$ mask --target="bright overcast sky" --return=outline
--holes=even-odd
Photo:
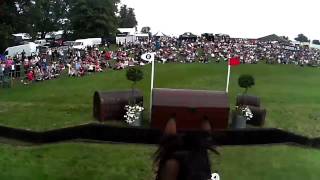
[[[204,32],[213,33],[222,33],[231,35],[233,37],[257,38],[274,33],[278,35],[284,35],[288,36],[292,39],[300,33],[304,33],[309,39],[320,39],[320,0],[194,0],[121,0],[121,2],[135,9],[139,29],[144,26],[150,26],[153,32],[161,31],[166,34],[172,34],[177,35],[186,32],[192,32],[199,35]]]

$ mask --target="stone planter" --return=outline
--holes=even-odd
[[[137,127],[141,126],[143,117],[143,112],[141,112],[141,114],[140,112],[138,116],[141,117],[133,123],[132,122],[131,126],[136,127]]]
[[[245,117],[238,115],[234,117],[232,121],[232,128],[237,129],[242,129],[246,128],[246,123],[247,119]]]

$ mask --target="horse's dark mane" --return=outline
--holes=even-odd
[[[187,167],[191,166],[196,167],[200,167],[196,169],[189,167],[197,171],[210,171],[211,166],[209,161],[208,156],[207,150],[210,150],[217,154],[220,154],[214,149],[212,141],[209,134],[204,132],[190,132],[190,133],[174,135],[165,135],[160,142],[158,150],[154,153],[154,164],[157,168],[157,180],[159,179],[159,175],[161,168],[165,165],[166,161],[173,158],[177,160],[181,163],[185,163],[181,166]],[[179,161],[179,158],[176,157],[181,155],[186,158],[183,159],[191,160],[192,158],[192,163],[188,163],[184,161]],[[179,172],[182,173],[187,173],[185,172]],[[191,172],[194,173],[199,173],[197,172]]]

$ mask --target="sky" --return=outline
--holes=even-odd
[[[259,38],[273,33],[282,36],[289,36],[290,39],[294,39],[298,34],[303,33],[310,39],[320,39],[320,0],[121,0],[121,3],[129,6],[135,9],[136,16],[139,30],[145,26],[150,26],[153,34],[159,31],[169,35],[179,35],[185,32],[191,32],[199,35],[202,33],[219,33],[228,34],[232,37],[253,38]]]

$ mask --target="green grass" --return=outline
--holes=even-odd
[[[97,90],[104,91],[130,89],[130,82],[125,79],[125,71],[109,71],[107,72],[93,75],[82,78],[69,78],[65,77],[57,80],[34,84],[30,86],[17,85],[11,89],[0,89],[0,124],[15,127],[37,130],[44,130],[86,123],[93,121],[92,112],[93,93]],[[248,93],[262,97],[262,106],[266,107],[267,111],[266,127],[273,127],[288,130],[296,133],[313,137],[318,137],[320,133],[320,125],[318,124],[320,119],[320,85],[319,87],[320,77],[319,75],[320,69],[316,68],[305,68],[289,65],[271,65],[260,64],[256,65],[242,65],[238,67],[232,68],[230,91],[229,95],[231,107],[233,107],[236,95],[244,91],[237,86],[237,79],[240,74],[247,73],[251,74],[255,77],[256,85]],[[226,64],[157,64],[156,69],[156,74],[155,87],[216,90],[225,91],[227,68]],[[145,79],[138,84],[138,88],[143,90],[145,97],[146,116],[148,112],[150,87],[150,66],[142,68],[145,73]]]
[[[60,180],[64,179],[73,180],[85,180],[89,179],[96,180],[149,180],[154,179],[152,160],[152,155],[156,148],[152,146],[132,145],[89,144],[77,143],[67,143],[65,144],[48,145],[37,147],[16,147],[5,145],[0,145],[0,165],[1,169],[0,176],[0,180],[33,180],[37,179],[46,180]],[[320,166],[320,151],[316,150],[285,146],[259,147],[230,147],[218,148],[222,156],[211,155],[213,169],[218,170],[223,180],[269,180],[273,179],[282,180],[298,180],[302,179],[317,180],[320,175],[318,169]]]
[[[221,149],[222,156],[220,157],[212,156],[213,166],[216,162],[216,168],[221,175],[222,179],[229,180],[275,180],[273,179],[282,180],[296,180],[303,179],[314,180],[319,179],[320,172],[317,170],[320,165],[320,150],[309,149],[287,146],[264,146],[242,147],[227,147]]]
[[[27,147],[0,145],[0,179],[20,180],[49,179],[97,179],[136,180],[153,179],[151,154],[156,150],[153,146],[132,145],[88,144],[80,143],[66,143],[64,144],[48,145],[37,147]],[[125,78],[125,71],[109,71],[107,72],[93,75],[82,78],[71,78],[63,77],[57,80],[34,84],[30,86],[23,86],[17,83],[13,89],[0,89],[0,124],[15,127],[30,129],[38,131],[93,122],[92,111],[92,98],[95,90],[104,91],[129,89],[130,83]],[[240,74],[247,73],[252,74],[256,80],[256,86],[249,90],[250,94],[259,95],[262,99],[262,105],[267,108],[267,117],[266,126],[280,128],[311,137],[318,137],[320,133],[320,127],[318,123],[320,119],[320,102],[319,69],[313,68],[303,68],[287,65],[260,65],[242,65],[232,69],[230,92],[230,103],[232,108],[235,101],[235,96],[243,91],[237,84],[237,79]],[[303,179],[317,180],[320,175],[320,150],[283,146],[222,147],[218,150],[223,154],[219,157],[212,155],[213,168],[219,172],[224,180],[267,180],[271,179],[284,180],[290,179],[295,180]],[[225,87],[227,68],[225,64],[157,64],[155,87],[216,90],[224,91]],[[145,97],[145,106],[148,111],[150,80],[150,66],[143,68],[146,77],[137,87],[143,91]],[[111,125],[118,125],[116,122]]]

